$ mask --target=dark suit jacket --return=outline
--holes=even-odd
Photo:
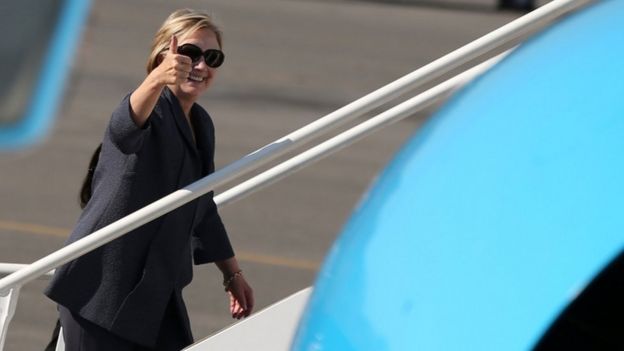
[[[180,307],[181,316],[188,326],[188,317],[181,298],[181,291],[192,279],[192,257],[197,264],[227,259],[234,254],[211,193],[179,208],[59,268],[45,292],[48,297],[88,320],[126,339],[148,346],[154,345],[167,303],[173,294]],[[214,127],[209,115],[197,103],[192,107],[191,118],[196,134],[196,144],[177,98],[169,89],[165,88],[145,126],[139,129],[131,119],[128,95],[114,111],[103,141],[101,154],[94,176],[92,188],[93,194],[68,241],[73,242],[214,171]]]

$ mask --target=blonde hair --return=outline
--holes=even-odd
[[[208,29],[215,32],[219,46],[223,48],[222,39],[222,32],[209,13],[202,11],[187,9],[180,9],[173,12],[163,23],[155,35],[151,48],[151,52],[147,62],[147,73],[149,74],[160,63],[158,59],[160,54],[164,51],[168,49],[171,38],[174,34],[179,39],[200,29]]]

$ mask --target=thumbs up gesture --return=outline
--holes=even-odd
[[[149,75],[155,75],[155,80],[164,85],[175,84],[180,84],[186,81],[192,69],[192,62],[190,58],[186,56],[177,54],[178,41],[176,36],[174,35],[171,39],[168,51],[164,52],[162,61]]]

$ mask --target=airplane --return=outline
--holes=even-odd
[[[275,167],[286,173],[383,125],[379,120],[403,117],[430,102],[451,97],[395,157],[363,199],[332,248],[313,286],[230,328],[190,346],[187,350],[217,349],[224,340],[250,340],[258,350],[306,350],[519,349],[620,348],[621,312],[622,229],[623,221],[619,211],[624,188],[620,183],[623,122],[622,81],[624,70],[618,59],[624,51],[624,28],[618,15],[624,10],[624,3],[616,0],[588,1],[556,0],[535,11],[409,75],[410,83],[392,85],[393,91],[375,91],[373,98],[387,101],[397,90],[409,89],[453,65],[486,55],[493,57],[527,32],[528,27],[559,19],[518,46],[464,79],[452,79],[371,119],[370,124],[347,135],[341,135]],[[212,189],[218,182],[292,146],[277,142],[186,189],[180,196],[189,201]],[[18,286],[64,262],[42,259],[0,280],[0,290]],[[243,196],[250,188],[273,180],[266,172],[220,196],[223,204]],[[110,232],[100,235],[101,244],[122,232]],[[267,329],[277,331],[279,335],[262,339]],[[241,350],[251,346],[238,343]]]

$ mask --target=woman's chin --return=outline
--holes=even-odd
[[[209,85],[205,82],[196,82],[188,80],[190,81],[180,84],[180,89],[185,95],[194,96],[198,96],[205,92],[207,90],[208,86]]]

